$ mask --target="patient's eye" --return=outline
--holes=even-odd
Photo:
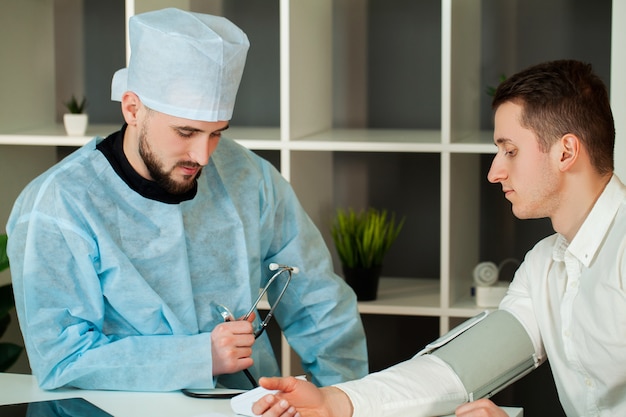
[[[515,148],[505,148],[504,150],[504,154],[507,156],[512,157],[516,155],[517,151],[517,149]]]

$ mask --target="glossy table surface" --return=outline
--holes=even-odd
[[[46,391],[39,388],[35,378],[31,375],[0,373],[0,405],[77,397],[84,398],[115,417],[233,417],[237,415],[232,412],[229,399],[201,399],[189,398],[179,392],[137,392],[115,391],[100,391],[65,389]],[[510,417],[523,417],[523,411],[519,408],[505,408]]]

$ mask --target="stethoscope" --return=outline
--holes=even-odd
[[[270,307],[269,311],[266,316],[262,321],[258,329],[254,332],[255,340],[262,334],[273,317],[275,308],[278,306],[290,283],[293,274],[300,272],[297,267],[290,266],[274,263],[270,263],[268,268],[272,271],[276,271],[268,281],[252,306],[248,311],[240,320],[247,320],[253,312],[257,310],[258,305],[270,287],[278,278],[283,273],[287,272],[287,278],[284,285],[274,303]],[[182,389],[183,394],[195,398],[231,398],[241,392],[231,393],[213,393],[195,392],[188,389]],[[232,313],[225,305],[218,305],[217,309],[225,322],[237,320]],[[243,369],[244,373],[254,388],[258,387],[258,384],[248,369]]]

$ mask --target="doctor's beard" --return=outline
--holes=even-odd
[[[193,188],[201,174],[202,170],[200,165],[196,163],[187,161],[180,161],[168,171],[163,168],[163,166],[151,149],[146,137],[146,127],[144,124],[139,134],[139,153],[153,180],[166,191],[172,194],[182,194]],[[182,181],[177,181],[173,178],[172,173],[177,166],[184,166],[194,168],[200,168],[195,176],[186,178]]]

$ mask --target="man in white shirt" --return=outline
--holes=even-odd
[[[500,184],[515,216],[522,219],[549,217],[556,233],[542,240],[527,254],[499,308],[511,314],[521,324],[532,344],[537,364],[549,357],[561,404],[567,416],[626,416],[626,194],[626,188],[613,173],[614,124],[606,87],[587,64],[569,60],[540,63],[514,75],[498,86],[492,105],[495,112],[494,142],[498,150],[488,174],[488,181]],[[263,387],[283,391],[279,394],[266,396],[255,404],[253,410],[265,417],[433,416],[455,412],[460,417],[507,415],[489,399],[472,400],[461,380],[451,367],[434,355],[421,355],[362,379],[319,389],[308,383],[290,378],[268,378],[261,381]],[[477,342],[483,348],[510,336],[506,331]]]

